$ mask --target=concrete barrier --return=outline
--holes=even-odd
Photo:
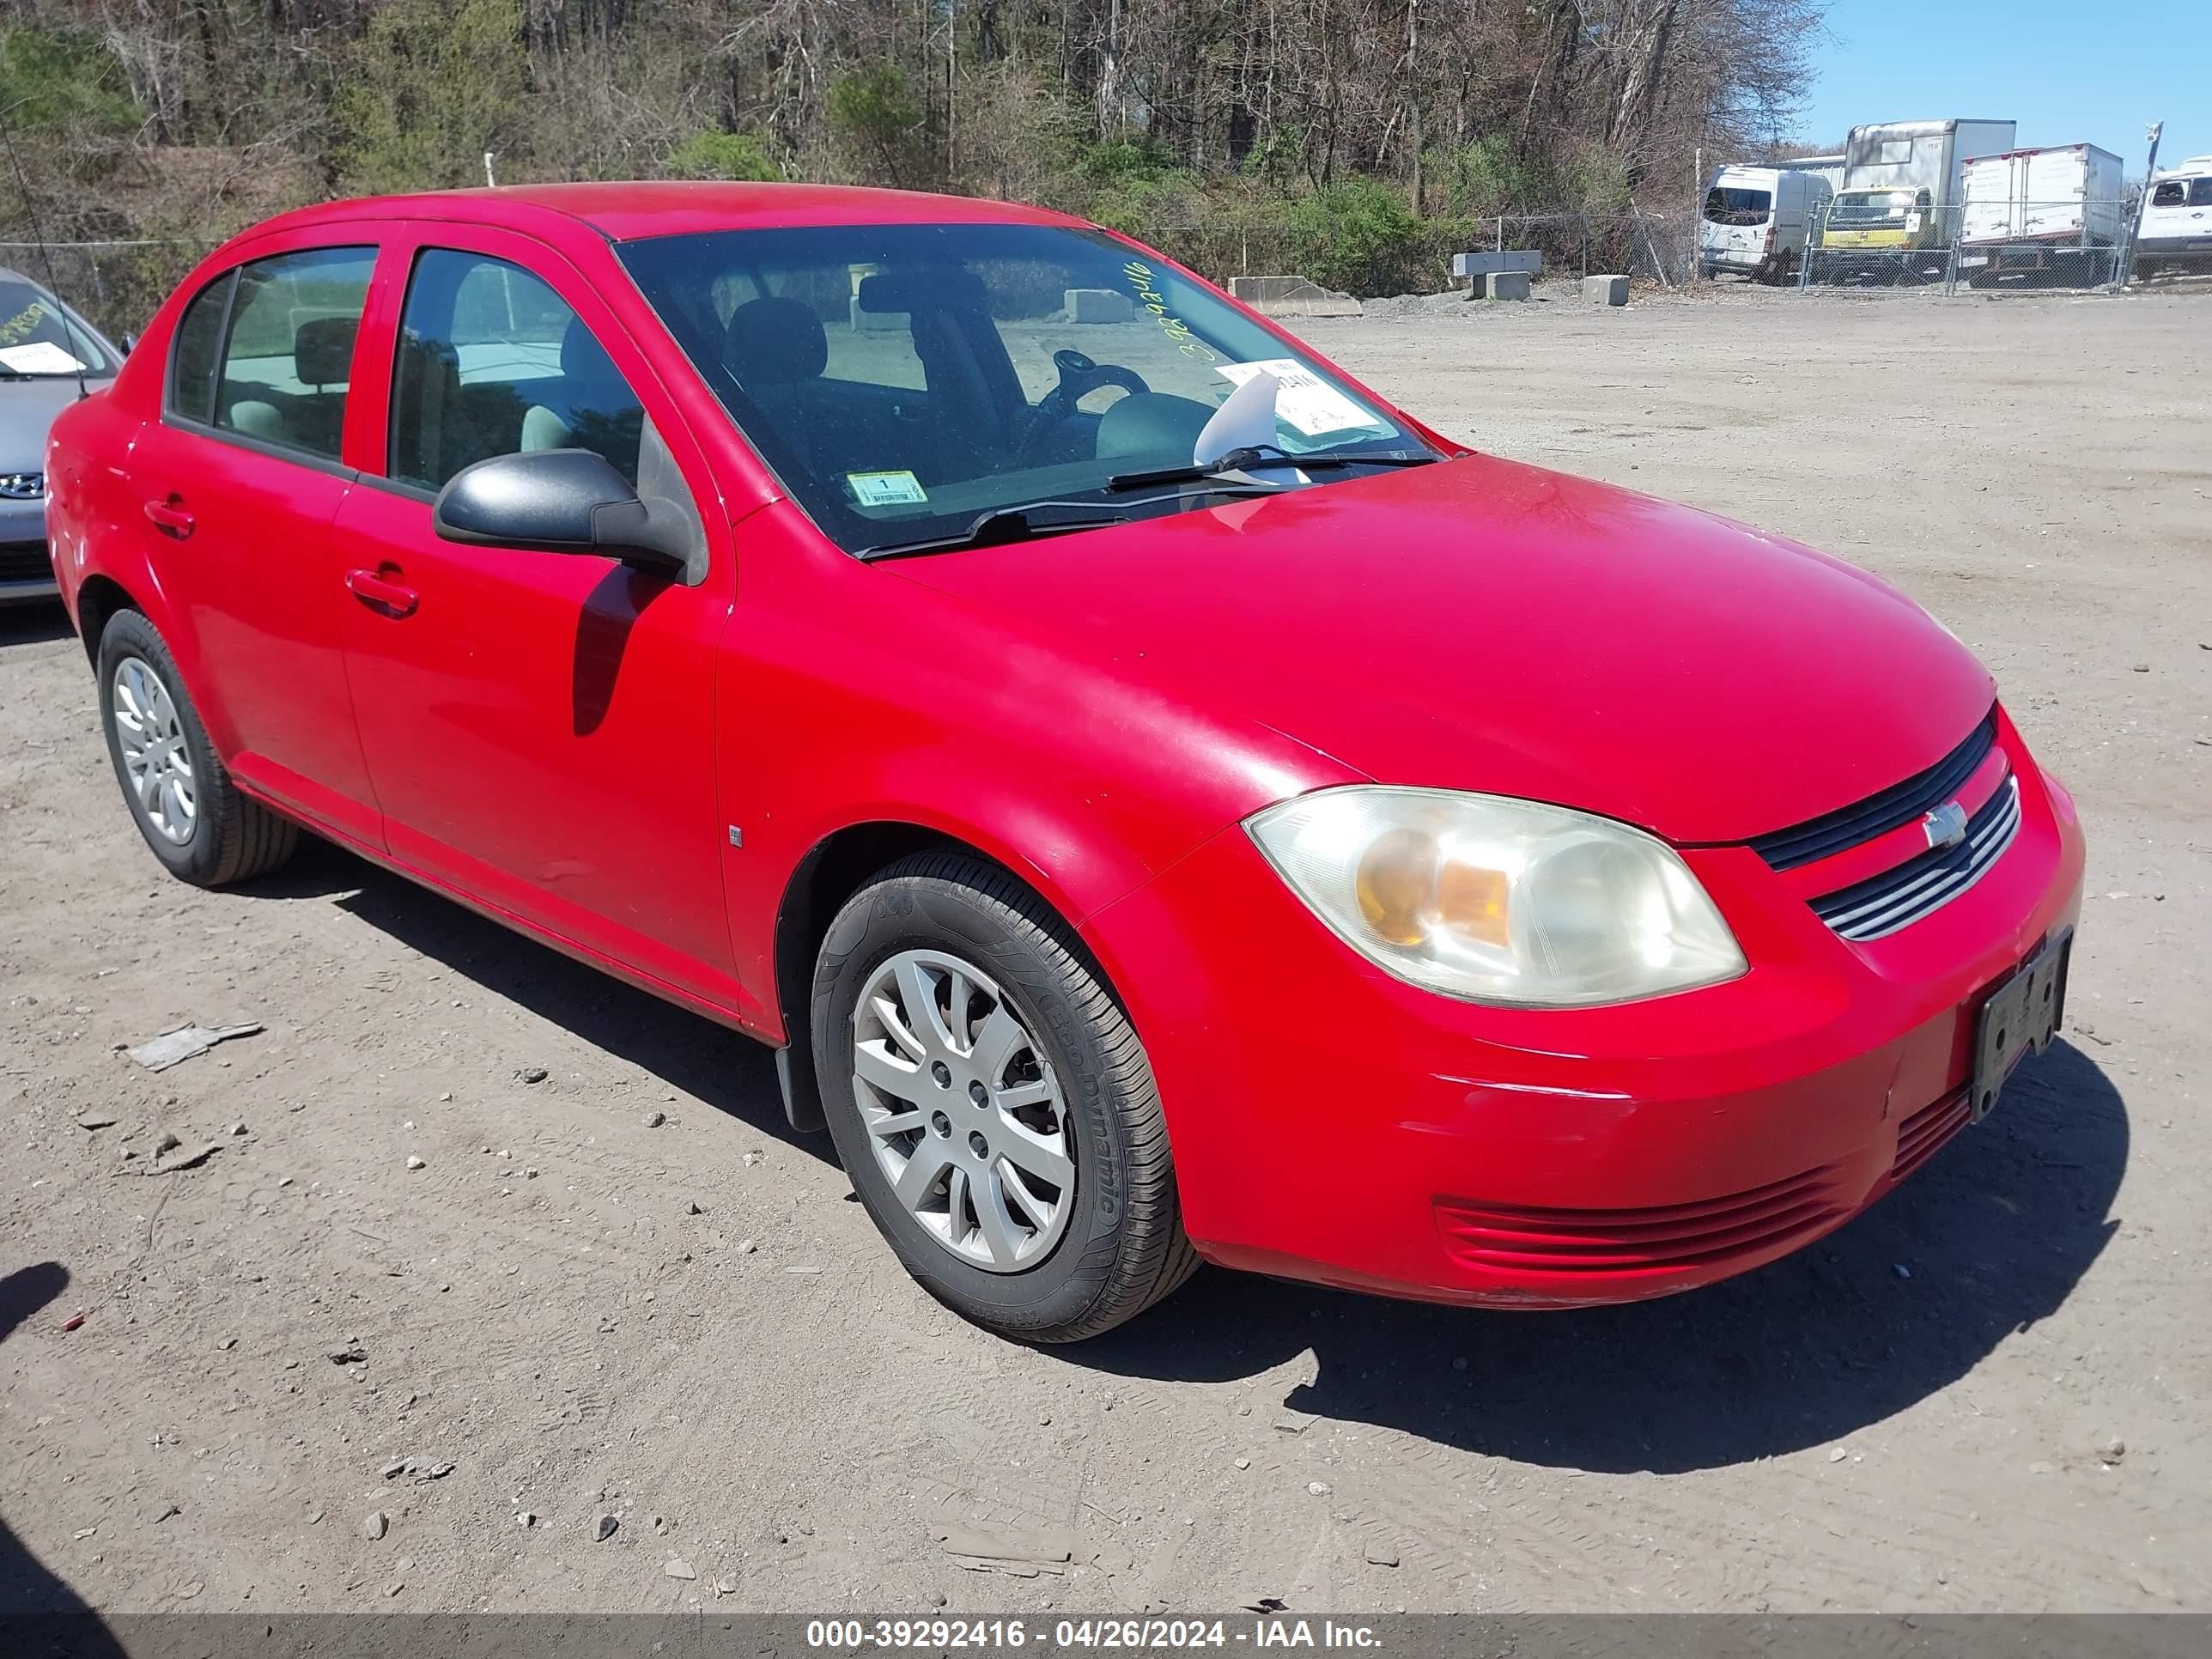
[[[1527,271],[1491,271],[1483,277],[1484,296],[1490,301],[1528,301],[1531,293],[1531,276]]]
[[[1231,295],[1267,315],[1276,317],[1341,317],[1363,315],[1360,302],[1348,295],[1328,289],[1299,276],[1253,276],[1231,277],[1229,285]]]
[[[1134,315],[1133,301],[1129,295],[1112,289],[1070,289],[1064,290],[1064,312],[1068,322],[1079,324],[1114,324],[1129,322]]]
[[[1588,303],[1612,307],[1621,307],[1628,304],[1630,280],[1626,275],[1594,275],[1585,276],[1583,284],[1583,297]]]
[[[1451,268],[1454,276],[1479,283],[1480,279],[1492,273],[1509,272],[1524,273],[1532,276],[1542,273],[1542,255],[1540,250],[1498,250],[1455,254]]]

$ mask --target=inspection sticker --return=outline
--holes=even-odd
[[[89,367],[70,353],[52,343],[35,341],[26,343],[0,347],[0,364],[16,373],[28,374],[75,374]]]
[[[1307,436],[1358,428],[1384,430],[1382,424],[1296,360],[1280,359],[1219,366],[1215,372],[1239,386],[1263,372],[1273,376],[1279,383],[1274,410],[1280,418]]]
[[[926,503],[927,495],[910,470],[847,473],[847,481],[858,503],[865,507]]]

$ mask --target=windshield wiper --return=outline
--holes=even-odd
[[[1210,482],[1205,489],[1180,491],[1115,505],[1115,511],[1099,513],[1096,503],[1050,500],[994,508],[978,516],[964,532],[948,536],[872,545],[857,550],[854,556],[863,562],[1004,544],[1053,535],[1101,528],[1130,521],[1130,510],[1164,501],[1182,501],[1209,495],[1273,495],[1276,488],[1231,477]],[[1042,507],[1068,507],[1085,514],[1079,518],[1035,520],[1030,515]]]
[[[1440,458],[1425,452],[1401,450],[1370,452],[1320,451],[1297,456],[1281,452],[1268,453],[1255,447],[1232,450],[1212,462],[1121,474],[1110,477],[1103,488],[1113,491],[1179,483],[1204,481],[1262,470],[1326,470],[1366,465],[1388,467],[1412,466],[1434,463]]]

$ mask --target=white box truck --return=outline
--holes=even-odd
[[[1832,194],[1826,180],[1816,173],[1790,167],[1730,166],[1716,170],[1704,199],[1698,234],[1700,272],[1708,278],[1725,270],[1772,283],[1792,276],[1803,253],[1810,222]]]
[[[2091,144],[2078,144],[2013,150],[1966,159],[1962,172],[1960,270],[1972,286],[1988,287],[2013,276],[2027,279],[2043,273],[2075,287],[2116,278],[2114,252],[2124,231],[2124,163],[2119,156]]]
[[[2014,121],[1953,119],[1869,124],[1852,129],[1846,138],[1844,184],[1835,194],[1820,245],[1809,257],[1813,279],[1842,282],[1861,275],[1889,281],[1927,281],[1944,275],[1959,235],[1963,166],[1967,157],[2008,151],[2016,145],[2017,126]]]

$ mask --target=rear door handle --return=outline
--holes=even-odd
[[[184,506],[180,496],[173,495],[162,500],[144,502],[144,514],[161,532],[177,540],[187,539],[192,533],[196,524],[194,517]]]
[[[376,570],[357,568],[348,572],[344,580],[349,590],[361,600],[396,617],[408,617],[418,607],[419,595],[414,589],[386,579]]]

